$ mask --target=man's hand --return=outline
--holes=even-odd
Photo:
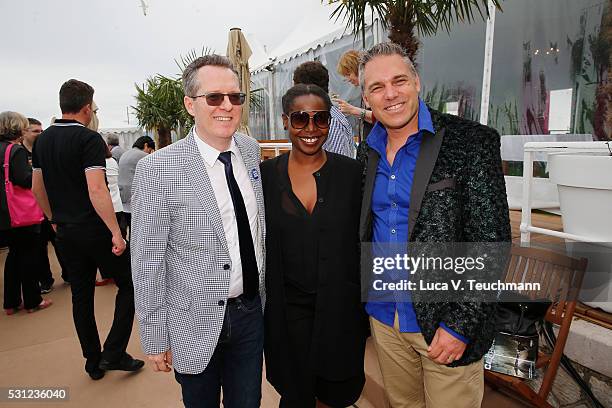
[[[113,235],[112,238],[112,245],[113,243],[112,251],[114,255],[119,256],[125,251],[126,247],[126,242],[120,234],[118,235]]]
[[[153,363],[153,370],[156,372],[170,372],[172,364],[172,353],[170,349],[164,353],[153,355],[148,355],[147,357],[149,361]]]
[[[428,356],[435,362],[439,364],[446,365],[461,358],[466,348],[466,344],[453,336],[440,326],[438,328],[431,343],[428,348]]]

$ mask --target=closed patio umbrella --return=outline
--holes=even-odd
[[[240,81],[241,91],[246,94],[246,100],[242,108],[242,114],[241,125],[239,130],[244,133],[251,134],[248,127],[249,111],[250,75],[248,61],[252,53],[252,51],[245,37],[239,28],[230,28],[227,51],[227,55],[233,64],[235,69],[239,73]]]

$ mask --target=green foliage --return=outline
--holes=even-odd
[[[150,129],[162,129],[175,130],[180,126],[186,126],[186,118],[183,103],[183,93],[182,86],[179,80],[170,78],[159,74],[148,79],[142,87],[135,83],[137,93],[136,98],[136,106],[132,106],[136,114],[137,119],[142,127]]]
[[[381,23],[385,29],[389,28],[389,22],[393,21],[393,25],[397,24],[414,27],[420,35],[428,36],[433,35],[441,28],[448,33],[455,22],[465,22],[470,23],[474,21],[476,13],[482,18],[488,15],[487,0],[327,0],[328,5],[338,3],[330,18],[343,19],[356,36],[365,26],[365,15],[368,10],[373,14],[379,14],[382,18]],[[494,6],[501,10],[501,0],[493,0]]]
[[[513,135],[520,134],[519,125],[519,120],[518,105],[516,101],[510,101],[505,103],[501,106],[496,106],[490,105],[489,125],[497,130],[502,135]]]
[[[183,56],[183,55],[179,56],[179,60],[176,59],[174,60],[180,71],[178,75],[180,78],[182,75],[182,73],[188,65],[196,59],[203,56],[213,54],[214,50],[208,47],[204,46],[198,55],[195,49],[191,49],[187,54]]]

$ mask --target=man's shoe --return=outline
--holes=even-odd
[[[111,362],[103,358],[100,362],[99,368],[103,370],[111,370],[132,371],[136,371],[140,369],[144,366],[144,361],[132,358],[129,354],[125,353],[119,361],[115,362]]]
[[[92,370],[87,372],[92,379],[95,380],[99,380],[104,377],[105,373],[105,371],[99,368],[95,368]]]
[[[98,380],[104,377],[105,373],[105,371],[99,368],[99,357],[97,358],[91,358],[87,360],[85,366],[85,370],[88,374],[93,380]]]
[[[41,294],[46,294],[50,293],[53,289],[52,283],[51,285],[47,286],[41,285],[41,289],[40,290]]]

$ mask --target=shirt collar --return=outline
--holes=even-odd
[[[56,119],[54,123],[50,125],[53,126],[84,126],[83,124],[75,120],[71,119]]]
[[[379,120],[372,129],[367,138],[368,145],[378,151],[381,155],[386,151],[387,137],[387,131]],[[425,131],[435,134],[432,118],[426,103],[419,97],[418,124],[418,132],[421,133]]]
[[[194,126],[193,131],[193,135],[195,139],[198,149],[205,162],[210,166],[208,167],[213,167],[219,156],[222,152],[211,146],[204,141],[197,135],[196,129]],[[232,137],[228,151],[232,152],[236,156],[240,157],[240,153],[236,144],[233,137]]]

